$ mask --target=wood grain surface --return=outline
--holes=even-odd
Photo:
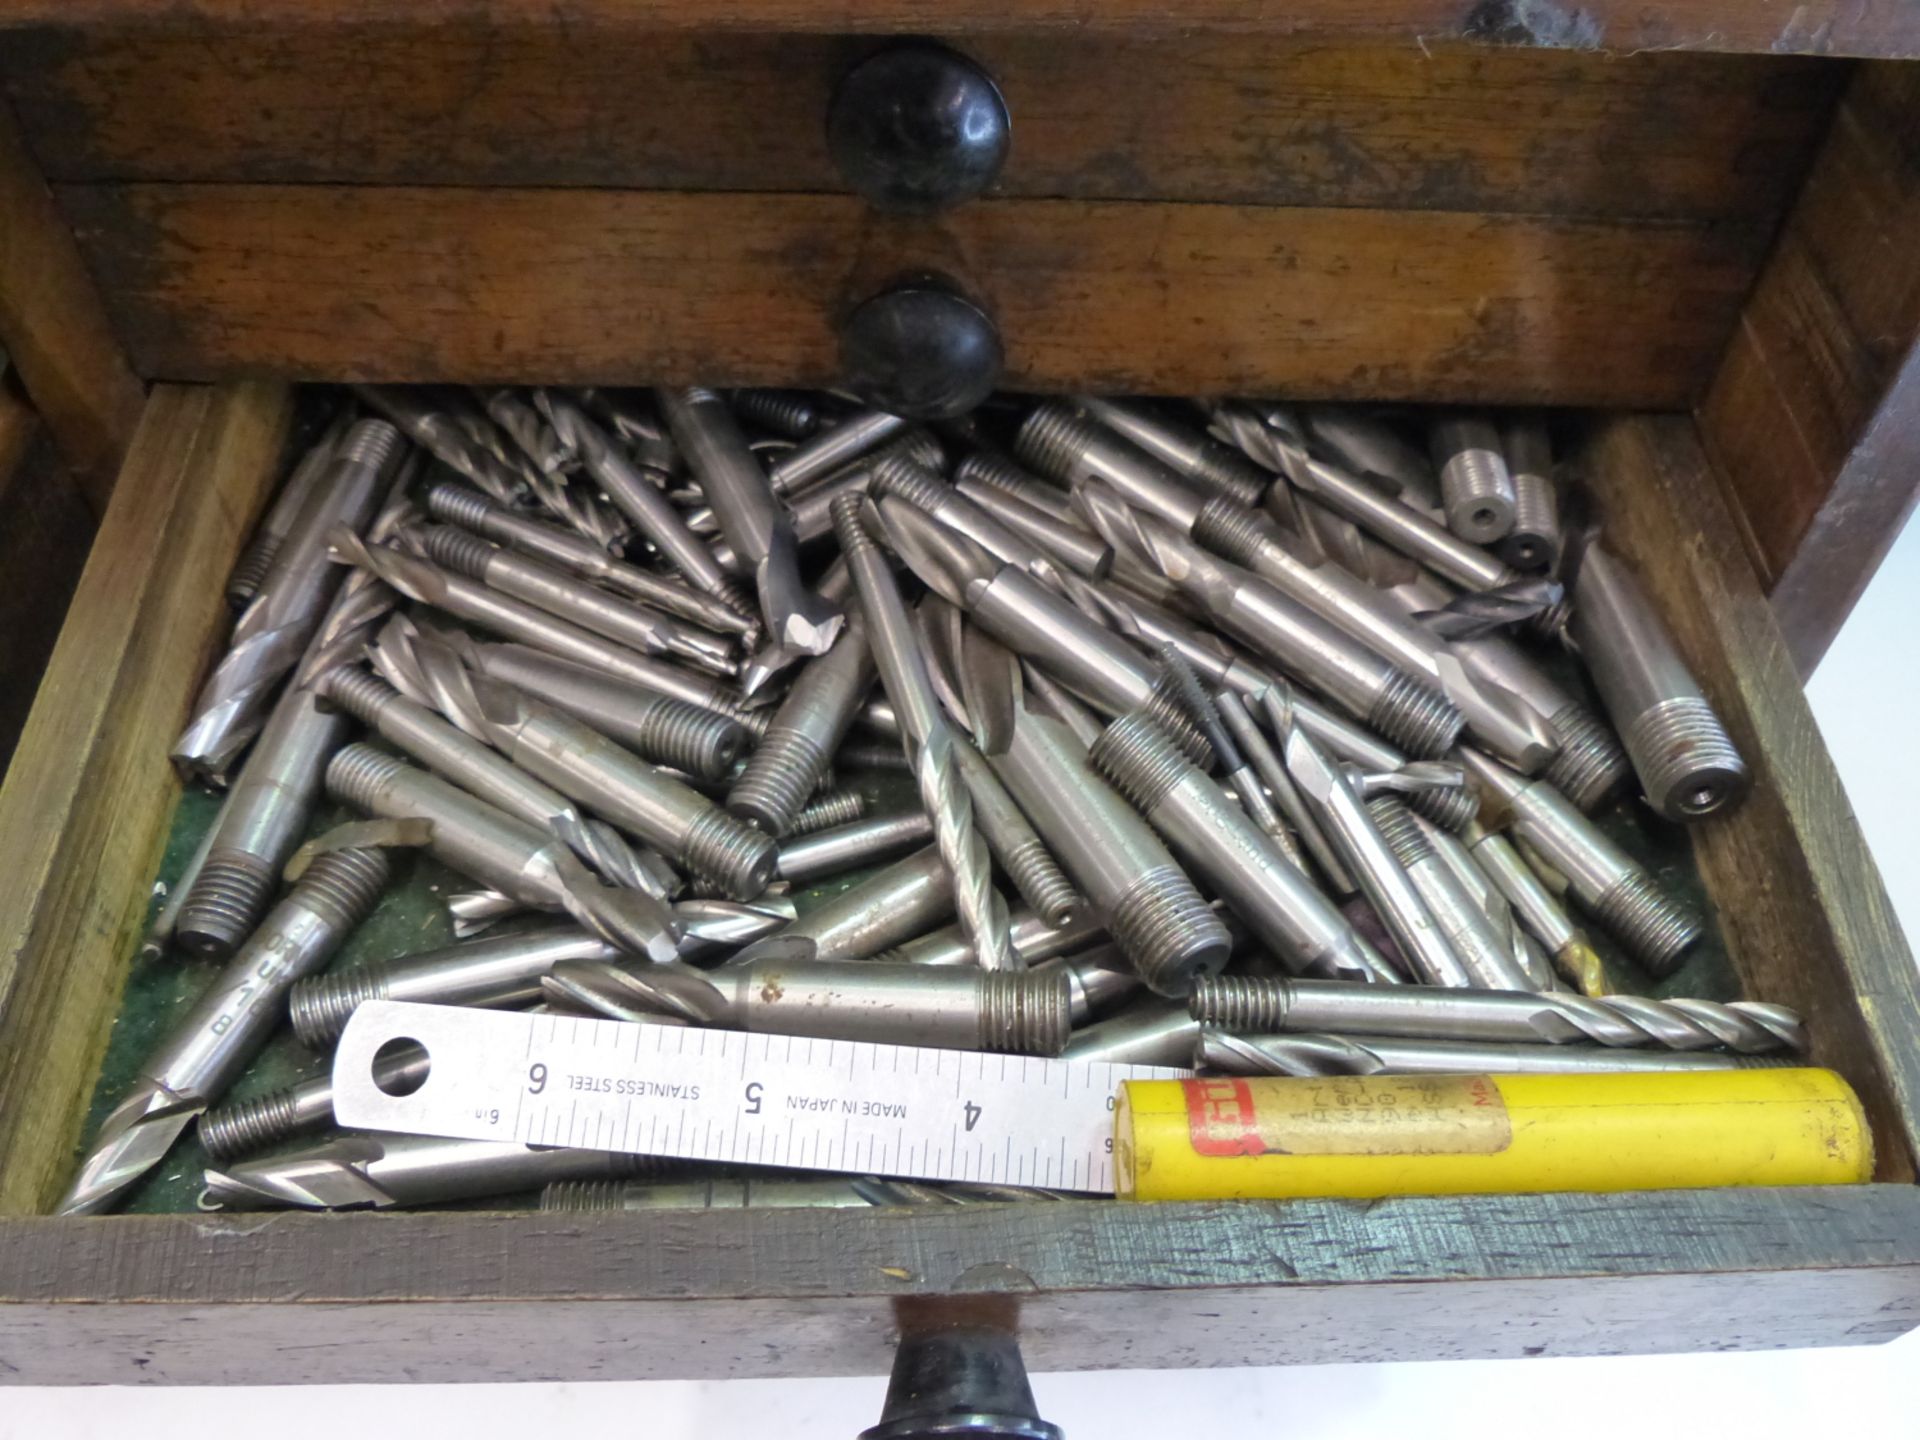
[[[161,387],[150,400],[0,794],[0,1057],[0,1215],[43,1209],[70,1170],[73,1151],[177,789],[164,755],[185,719],[210,652],[226,629],[221,584],[277,471],[290,420],[290,393],[278,382],[221,387]]]
[[[819,1210],[502,1215],[161,1217],[0,1221],[0,1378],[18,1383],[213,1383],[687,1378],[884,1373],[890,1365],[895,1303],[907,1297],[1000,1295],[1018,1299],[1025,1361],[1036,1371],[1753,1348],[1884,1341],[1920,1323],[1920,1190],[1905,1185],[1634,1194],[1146,1205],[1099,1201],[882,1211]]]
[[[144,392],[114,338],[98,296],[4,101],[0,101],[0,348],[7,353],[95,515],[102,514],[141,413]]]
[[[1588,0],[1576,5],[1546,0],[1191,0],[1176,6],[1160,0],[1010,0],[959,5],[940,0],[734,0],[696,6],[677,0],[417,0],[404,9],[410,20],[443,23],[476,18],[533,18],[573,25],[619,20],[656,30],[801,31],[889,34],[951,34],[993,30],[1097,31],[1166,34],[1200,29],[1419,45],[1458,39],[1504,46],[1631,52],[1665,50],[1920,58],[1920,12],[1906,0]],[[392,19],[397,9],[387,0],[173,0],[160,7],[147,0],[11,0],[3,24],[143,22],[156,28],[266,22],[318,26]]]
[[[1007,200],[964,207],[938,223],[887,221],[849,197],[443,188],[147,184],[60,188],[60,196],[141,372],[177,380],[255,373],[361,381],[827,383],[837,374],[836,316],[904,272],[943,270],[983,300],[1005,335],[1009,385],[1042,389],[1252,393],[1675,407],[1695,395],[1736,314],[1763,237],[1744,227],[1417,212]]]
[[[1151,39],[1096,33],[1080,36],[968,35],[963,49],[995,75],[1013,118],[1014,144],[997,193],[1026,198],[1147,199],[1744,221],[1778,215],[1816,145],[1847,67],[1788,57],[1544,53],[1455,45],[1381,47],[1199,33]],[[685,190],[842,191],[826,149],[825,117],[834,82],[878,41],[853,36],[661,34],[626,24],[474,22],[189,29],[53,27],[14,34],[0,50],[0,79],[49,178],[66,182],[182,181],[613,187]]]
[[[1634,566],[1753,774],[1752,793],[1731,812],[1689,827],[1695,858],[1745,993],[1801,1010],[1816,1041],[1813,1059],[1842,1071],[1858,1090],[1875,1127],[1881,1179],[1910,1179],[1920,1144],[1920,993],[1913,959],[1795,673],[1785,638],[1745,554],[1726,501],[1692,424],[1682,418],[1625,418],[1603,425],[1582,464],[1601,504],[1605,533]]]
[[[1873,65],[1861,69],[1755,290],[1700,412],[1703,431],[1727,481],[1801,674],[1811,672],[1884,556],[1920,493],[1920,171],[1920,67]]]

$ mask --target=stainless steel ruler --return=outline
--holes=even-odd
[[[975,1180],[1111,1194],[1112,1109],[1121,1080],[1180,1077],[1191,1072],[1165,1067],[1061,1060],[375,1000],[356,1009],[338,1045],[333,1070],[335,1115],[343,1127],[936,1180]],[[428,1077],[408,1095],[385,1094],[373,1078],[376,1056],[411,1041],[428,1051]]]

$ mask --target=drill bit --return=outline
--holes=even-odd
[[[1531,989],[1530,977],[1517,962],[1510,939],[1497,928],[1431,842],[1428,833],[1405,806],[1387,794],[1366,801],[1368,812],[1459,962],[1467,985],[1486,989],[1515,990]]]
[[[936,700],[925,661],[891,569],[866,528],[859,497],[846,496],[834,503],[834,527],[857,589],[882,685],[899,719],[924,810],[933,818],[937,846],[954,879],[954,901],[961,925],[973,941],[982,968],[1005,971],[1016,964],[1008,943],[1005,905],[992,886],[992,868],[985,840],[974,825],[971,798],[953,756],[955,738]]]
[[[1603,962],[1584,934],[1570,919],[1541,879],[1503,834],[1485,831],[1474,825],[1464,834],[1465,843],[1483,872],[1506,898],[1529,932],[1549,950],[1554,964],[1582,995],[1604,997],[1614,991]]]
[[[1227,1074],[1311,1076],[1385,1074],[1480,1074],[1666,1072],[1723,1070],[1782,1063],[1717,1052],[1633,1052],[1583,1046],[1548,1046],[1314,1034],[1248,1037],[1201,1029],[1194,1053],[1195,1064]]]
[[[269,1038],[279,1020],[288,988],[298,979],[317,970],[376,903],[388,877],[388,860],[381,850],[350,848],[326,853],[317,858],[218,977],[141,1066],[131,1092],[107,1115],[74,1181],[55,1213],[63,1215],[99,1214],[108,1208],[162,1160],[192,1119],[221,1096]]]
[[[539,504],[603,551],[618,551],[630,531],[619,513],[610,510],[585,486],[573,482],[585,459],[573,437],[560,432],[529,400],[515,390],[502,387],[480,397],[488,416],[517,446],[529,463],[518,468]]]

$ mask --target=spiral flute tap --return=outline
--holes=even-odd
[[[293,1137],[329,1128],[334,1124],[332,1075],[322,1074],[252,1099],[232,1102],[210,1109],[199,1116],[195,1131],[203,1149],[215,1164],[270,1148]],[[425,1081],[431,1067],[427,1053],[415,1045],[393,1056],[376,1056],[375,1075],[381,1087],[403,1095]]]
[[[1514,484],[1501,446],[1499,430],[1490,420],[1476,416],[1452,416],[1435,421],[1428,432],[1431,456],[1440,473],[1441,492],[1448,528],[1464,539],[1488,545],[1504,539],[1513,529],[1516,500]]]
[[[1509,990],[1531,988],[1530,978],[1516,962],[1511,942],[1498,929],[1433,846],[1412,813],[1396,799],[1383,795],[1368,800],[1366,808],[1460,965],[1460,973],[1449,980],[1433,979],[1434,984],[1462,983],[1479,988]]]
[[[345,848],[320,855],[141,1066],[129,1094],[107,1116],[56,1214],[97,1214],[108,1208],[163,1159],[189,1123],[222,1095],[265,1044],[282,1017],[287,990],[294,981],[321,968],[378,900],[390,873],[385,853],[377,849]]]
[[[852,609],[846,627],[826,653],[807,661],[725,798],[727,810],[776,837],[788,834],[845,736],[874,682],[875,668],[865,626],[858,609]]]
[[[381,1209],[441,1203],[534,1191],[559,1181],[618,1180],[662,1173],[671,1162],[658,1157],[511,1143],[392,1134],[346,1133],[309,1148],[241,1162],[205,1172],[202,1207],[226,1210],[283,1209]]]
[[[1514,527],[1501,544],[1502,554],[1517,568],[1531,571],[1551,567],[1560,550],[1561,534],[1557,497],[1552,474],[1552,450],[1545,421],[1536,415],[1511,417],[1501,428],[1501,442],[1515,491]]]
[[[259,523],[228,578],[226,594],[229,606],[238,612],[256,597],[294,522],[328,468],[334,449],[346,432],[348,421],[343,417],[331,424],[323,436],[304,452]]]
[[[1464,747],[1457,755],[1486,798],[1483,810],[1492,826],[1497,816],[1516,838],[1526,842],[1567,879],[1571,891],[1587,913],[1657,977],[1670,974],[1702,932],[1702,920],[1684,903],[1663,893],[1655,878],[1605,835],[1545,781],[1529,781],[1475,751]]]
[[[1065,974],[1051,971],[990,971],[968,966],[937,969],[878,961],[848,962],[744,956],[705,973],[681,964],[630,969],[604,962],[563,962],[543,982],[549,995],[590,1012],[626,1020],[665,1016],[693,1024],[795,1036],[1047,1056],[1059,1055],[1069,1035],[1069,985]]]
[[[366,525],[380,501],[383,482],[405,446],[397,431],[385,422],[371,420],[355,423],[333,453],[326,470],[297,515],[256,598],[237,621],[228,647],[196,699],[193,718],[172,749],[172,759],[185,776],[222,783],[239,754],[261,729],[279,683],[296,667],[326,613],[345,575],[328,556],[329,536],[340,527],[356,531]]]
[[[482,397],[487,414],[512,440],[530,463],[521,472],[539,504],[603,551],[618,550],[630,531],[621,515],[605,506],[587,486],[572,482],[585,461],[573,436],[559,431],[524,395],[504,387]]]
[[[355,396],[405,434],[406,438],[484,492],[496,505],[517,509],[530,494],[524,470],[501,460],[476,441],[450,410],[436,405],[437,397],[433,391],[397,387],[357,385],[350,387]]]
[[[674,657],[708,673],[728,677],[739,670],[730,641],[594,587],[558,569],[500,547],[459,527],[441,525],[410,527],[404,535],[407,543],[438,565],[643,654]]]
[[[1539,876],[1503,834],[1481,830],[1476,824],[1465,833],[1464,841],[1481,870],[1502,893],[1526,929],[1547,950],[1554,966],[1583,996],[1607,996],[1613,989],[1603,962]]]
[[[748,447],[724,401],[711,390],[656,390],[656,400],[677,444],[700,483],[735,556],[754,578],[762,617],[770,637],[810,654],[824,654],[845,624],[841,609],[807,589],[800,576],[794,528],[774,495],[768,476]]]
[[[1176,857],[1207,882],[1291,970],[1383,984],[1397,984],[1398,975],[1304,876],[1282,858],[1273,845],[1203,772],[1189,763],[1149,719],[1136,713],[1111,724],[1088,754],[1094,769],[1114,784],[1173,848]]]
[[[677,936],[670,916],[646,891],[602,885],[559,839],[437,778],[369,745],[354,742],[341,749],[328,765],[326,781],[330,796],[378,819],[424,818],[433,824],[428,849],[440,861],[527,907],[564,912],[624,952],[662,960],[677,954]]]
[[[1194,1064],[1226,1074],[1311,1076],[1386,1074],[1476,1074],[1678,1072],[1729,1070],[1779,1062],[1719,1052],[1657,1052],[1612,1050],[1599,1047],[1535,1045],[1314,1034],[1245,1037],[1201,1029],[1194,1050]]]
[[[1685,822],[1702,819],[1738,801],[1750,786],[1749,770],[1677,649],[1671,635],[1628,568],[1601,543],[1587,545],[1580,560],[1569,632],[1589,670],[1606,710],[1618,729],[1650,805],[1668,819]]]
[[[599,583],[618,594],[651,604],[668,613],[715,632],[743,636],[757,629],[757,620],[749,611],[684,583],[611,556],[584,537],[544,521],[502,508],[480,492],[452,481],[436,480],[426,485],[423,497],[428,514],[520,552],[556,564],[573,574]]]
[[[1186,426],[1167,420],[1141,404],[1081,395],[1074,402],[1091,417],[1205,491],[1237,505],[1250,508],[1259,505],[1271,483],[1271,476],[1252,463],[1243,452]]]

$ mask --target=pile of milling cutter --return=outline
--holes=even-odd
[[[399,1206],[538,1190],[550,1208],[981,1203],[1056,1198],[1049,1192],[866,1176],[791,1175],[574,1150],[335,1131],[323,1058],[361,1001],[385,998],[1078,1059],[1132,1060],[1246,1074],[1694,1069],[1778,1063],[1804,1047],[1799,1017],[1769,1003],[1643,997],[1701,937],[1702,919],[1591,817],[1639,808],[1653,824],[1701,822],[1740,799],[1747,770],[1632,574],[1601,531],[1562,529],[1548,429],[1540,419],[1298,406],[1008,397],[933,430],[823,393],[367,389],[316,398],[330,407],[227,584],[238,618],[170,758],[225,801],[148,937],[146,964],[209,965],[203,994],[138,1068],[80,1164],[62,1212],[98,1213],[120,1202],[193,1126],[209,1158],[203,1205]],[[328,962],[419,847],[471,883],[445,901],[456,943],[328,973]],[[316,1054],[317,1078],[244,1102],[228,1092],[283,1026]]]

